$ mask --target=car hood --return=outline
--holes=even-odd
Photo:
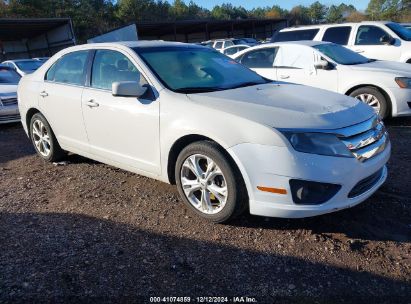
[[[17,94],[17,83],[16,85],[10,84],[0,84],[0,96],[2,95],[6,95]]]
[[[367,105],[355,99],[343,95],[320,89],[300,85],[285,83],[272,83],[235,89],[207,93],[193,94],[187,95],[189,99],[196,103],[257,122],[268,126],[277,128],[320,129],[336,129],[345,127],[365,121],[374,115],[374,111]]]
[[[355,70],[365,72],[369,71],[372,72],[381,72],[399,75],[404,76],[411,76],[411,65],[406,63],[395,62],[389,61],[375,61],[373,62],[351,66],[349,67],[353,70]]]

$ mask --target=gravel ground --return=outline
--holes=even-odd
[[[355,208],[315,218],[292,220],[257,217],[245,215],[229,225],[211,224],[195,216],[183,206],[174,187],[74,155],[68,156],[68,164],[57,166],[43,161],[36,155],[20,125],[0,126],[0,302],[147,302],[151,301],[149,296],[191,296],[191,302],[212,301],[195,297],[228,296],[231,302],[234,296],[252,296],[260,303],[347,303],[371,301],[375,303],[411,303],[411,119],[397,119],[388,122],[393,148],[389,180],[372,198]]]

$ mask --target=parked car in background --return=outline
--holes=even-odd
[[[45,61],[33,59],[19,59],[17,60],[12,60],[4,61],[2,64],[14,69],[20,76],[24,76],[24,75],[32,73],[40,67],[44,62]]]
[[[20,117],[18,109],[17,98],[17,85],[20,79],[20,75],[16,73],[14,69],[4,65],[0,65],[0,124],[7,123],[16,122],[20,121]]]
[[[409,30],[411,30],[411,23],[401,23],[402,26]]]
[[[383,124],[371,108],[358,100],[339,94],[305,86],[285,83],[273,83],[215,50],[190,44],[153,41],[130,42],[80,45],[62,50],[35,72],[22,78],[18,88],[19,104],[23,126],[40,157],[48,161],[58,161],[69,151],[130,171],[170,183],[175,183],[185,204],[198,215],[215,222],[224,222],[240,214],[249,206],[250,214],[292,218],[318,215],[354,206],[371,196],[383,183],[387,176],[386,163],[389,159],[391,146]]]
[[[222,53],[230,57],[232,57],[239,52],[248,48],[250,48],[250,46],[248,45],[234,45],[236,46],[231,46],[226,48],[222,50]]]
[[[217,50],[221,52],[225,49],[231,46],[238,45],[243,45],[247,44],[246,42],[241,39],[229,38],[225,38],[227,39],[218,39],[209,41],[207,44],[208,45]]]
[[[48,60],[50,57],[36,57],[31,59],[38,60],[44,62]]]
[[[411,65],[404,63],[371,60],[344,47],[334,43],[313,41],[299,41],[295,42],[274,43],[250,48],[235,55],[235,59],[263,76],[272,80],[284,81],[307,85],[336,92],[354,97],[370,105],[381,117],[411,115]]]
[[[241,40],[243,40],[246,44],[250,46],[254,46],[260,44],[256,39],[252,38],[241,38]]]
[[[332,24],[322,25],[300,26],[283,29],[273,35],[272,42],[299,41],[304,40],[327,41],[342,45],[368,58],[373,59],[394,61],[411,63],[411,31],[397,23],[392,22],[374,21],[363,21],[365,22],[354,23]]]

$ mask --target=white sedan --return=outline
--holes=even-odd
[[[383,183],[387,176],[386,164],[390,155],[391,146],[383,124],[369,106],[352,98],[326,91],[299,85],[274,83],[265,79],[237,62],[210,48],[179,43],[139,41],[133,42],[82,45],[68,48],[56,54],[34,73],[22,78],[18,88],[19,104],[23,125],[39,156],[47,161],[58,161],[68,151],[127,170],[169,183],[175,183],[185,204],[200,216],[215,222],[224,222],[240,214],[249,207],[250,214],[290,218],[313,216],[350,207],[360,203],[372,195]]]
[[[302,84],[337,92],[357,98],[373,107],[381,117],[411,115],[411,65],[404,63],[371,60],[340,45],[327,42],[309,41],[300,41],[296,42],[272,43],[250,48],[235,55],[235,59],[268,79]]]

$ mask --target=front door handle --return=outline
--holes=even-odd
[[[280,75],[280,79],[287,79],[291,77],[288,75]]]
[[[364,53],[364,50],[358,49],[354,51],[357,53]]]
[[[87,106],[91,108],[96,107],[100,106],[98,105],[100,104],[96,102],[92,99],[90,100],[88,100],[86,104],[87,104]]]
[[[48,96],[48,93],[46,91],[42,91],[41,93],[40,91],[40,96],[43,97],[43,98]]]

